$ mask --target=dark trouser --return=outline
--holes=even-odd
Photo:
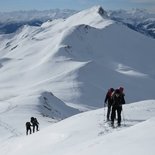
[[[31,127],[27,127],[26,130],[26,134],[27,136],[29,131],[31,135],[32,130],[31,132]]]
[[[113,106],[109,103],[108,102],[107,113],[107,120],[109,120],[109,118],[111,111],[111,106]]]
[[[113,106],[112,108],[111,119],[113,125],[114,121],[114,120],[116,116],[115,117],[117,111],[118,122],[119,126],[121,122],[121,116],[122,106]]]
[[[38,127],[39,128],[38,124],[33,124],[33,134],[35,131],[35,127],[37,132],[38,131],[39,131]]]

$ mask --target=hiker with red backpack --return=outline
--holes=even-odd
[[[107,93],[105,97],[104,103],[107,104],[107,121],[111,120],[109,118],[111,112],[112,100],[112,93],[114,92],[114,88],[110,88]]]
[[[111,121],[111,125],[114,126],[114,121],[116,117],[116,112],[117,114],[117,118],[118,116],[117,122],[119,127],[121,124],[121,117],[122,105],[125,104],[125,100],[124,98],[125,94],[123,92],[124,88],[123,90],[123,87],[118,88],[120,89],[116,89],[112,95],[112,106]]]

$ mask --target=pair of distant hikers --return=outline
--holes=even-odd
[[[112,127],[114,125],[114,121],[116,117],[116,112],[117,114],[117,122],[119,127],[121,124],[121,117],[122,105],[125,104],[125,100],[124,97],[125,95],[123,91],[124,91],[124,88],[123,87],[119,87],[119,88],[114,90],[114,88],[110,88],[107,93],[105,97],[104,103],[107,104],[107,121],[109,121],[110,119],[110,114],[111,112],[111,123]]]
[[[26,122],[26,135],[28,135],[28,133],[31,134],[33,130],[33,133],[36,131],[34,130],[39,131],[39,123],[37,119],[38,118],[31,117],[30,122]],[[33,129],[30,128],[33,127]]]

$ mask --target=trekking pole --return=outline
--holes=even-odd
[[[105,107],[106,107],[104,102],[104,123],[106,120],[105,118],[106,114]]]
[[[123,108],[122,109],[122,114],[123,118],[124,126],[126,126],[125,122],[125,118]]]

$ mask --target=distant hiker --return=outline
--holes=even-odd
[[[124,94],[122,90],[122,93],[120,89],[116,89],[113,94],[112,97],[112,107],[111,120],[111,124],[114,125],[114,120],[116,116],[115,117],[117,111],[117,118],[118,116],[117,122],[119,127],[121,124],[121,118],[122,104],[125,104]]]
[[[112,100],[112,93],[114,92],[114,88],[110,88],[107,93],[105,97],[105,99],[104,103],[107,104],[107,109],[108,107],[107,112],[107,121],[109,121],[109,117],[111,112]]]
[[[38,123],[37,118],[31,117],[31,121],[33,128],[33,134],[35,131],[35,127],[37,132],[38,130],[39,132],[39,121]]]
[[[39,123],[37,119],[38,118],[34,118],[34,122],[36,127],[36,131],[39,131]]]
[[[30,135],[32,133],[31,126],[32,126],[30,122],[26,122],[25,126],[26,124],[26,135],[28,135],[28,131]]]

